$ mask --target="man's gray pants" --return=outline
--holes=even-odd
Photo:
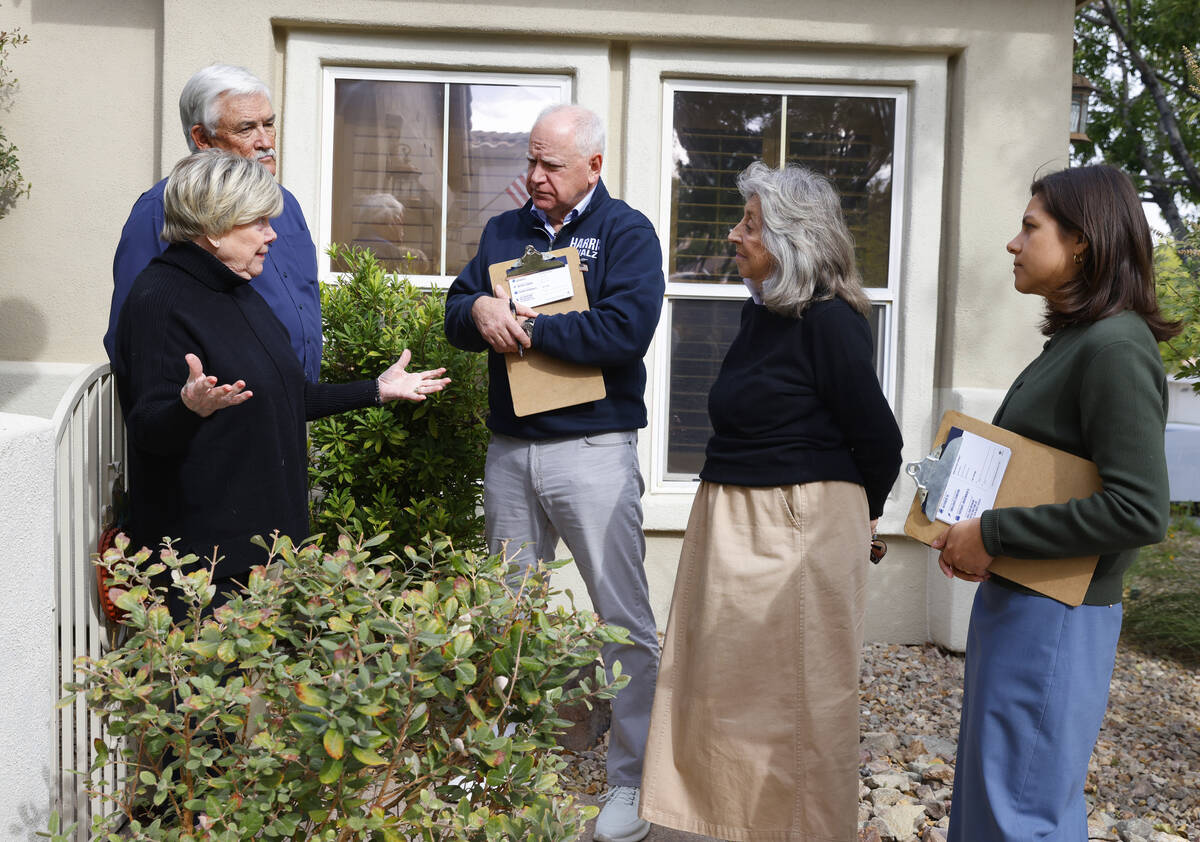
[[[585,581],[593,607],[604,622],[627,628],[633,645],[607,644],[601,653],[608,668],[617,660],[630,681],[614,700],[607,763],[608,786],[639,786],[657,673],[658,643],[644,568],[645,552],[641,500],[644,487],[639,468],[636,431],[628,431],[548,440],[527,440],[494,434],[489,445],[485,473],[485,518],[489,551],[499,552],[506,541],[517,565],[523,568],[540,559],[553,559],[560,535]]]

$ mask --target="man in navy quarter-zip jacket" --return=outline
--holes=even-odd
[[[585,580],[594,608],[605,622],[629,629],[631,645],[604,647],[606,666],[618,660],[631,682],[615,698],[607,764],[609,791],[593,837],[600,842],[636,842],[649,832],[649,824],[637,816],[643,759],[657,671],[658,645],[644,569],[645,546],[640,498],[644,489],[637,457],[637,430],[646,426],[644,355],[658,323],[665,288],[660,242],[648,218],[609,195],[600,177],[605,134],[598,116],[580,106],[548,107],[530,132],[527,186],[531,198],[523,207],[491,218],[483,231],[477,253],[447,292],[445,330],[451,343],[462,349],[489,352],[489,444],[485,477],[485,514],[489,547],[497,553],[506,542],[520,570],[540,559],[551,560],[561,536]],[[542,251],[571,246],[579,250],[589,304],[589,310],[544,316],[493,294],[488,273],[491,264],[519,257],[530,244]],[[514,413],[503,355],[531,347],[558,359],[601,368],[607,396],[602,400],[518,418]]]

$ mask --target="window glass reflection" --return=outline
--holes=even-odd
[[[726,237],[730,228],[742,217],[743,203],[736,186],[736,176],[753,161],[761,158],[778,159],[782,99],[778,96],[714,92],[678,91],[674,94],[671,190],[671,213],[669,281],[740,282]]]
[[[457,275],[474,254],[484,224],[493,215],[523,205],[528,197],[524,187],[528,130],[543,107],[563,100],[564,88],[559,85],[472,84],[374,79],[336,79],[334,93],[333,182],[331,202],[331,240],[371,249],[388,269],[410,275]],[[335,262],[333,271],[345,269]]]
[[[708,415],[708,394],[726,352],[738,329],[744,301],[740,299],[713,300],[684,299],[671,302],[671,371],[669,389],[669,436],[667,459],[667,474],[682,478],[697,475],[703,465],[706,445],[712,431]]]
[[[739,280],[724,236],[741,216],[743,204],[736,187],[736,176],[755,159],[777,167],[783,162],[799,163],[828,176],[841,192],[846,219],[855,237],[857,256],[866,286],[887,287],[892,195],[892,162],[895,139],[895,100],[889,97],[861,97],[818,95],[779,95],[727,92],[675,91],[673,113],[669,274],[671,280],[727,283]]]
[[[788,101],[786,162],[800,164],[828,176],[841,194],[843,214],[854,238],[856,257],[865,287],[887,287],[892,195],[892,168],[894,141],[895,102],[892,98],[789,95]]]
[[[331,240],[372,248],[389,269],[410,274],[434,273],[440,265],[444,86],[438,83],[341,79],[335,81]],[[334,264],[335,272],[345,268]]]
[[[447,240],[447,275],[457,275],[474,254],[485,223],[494,215],[523,205],[528,198],[525,187],[526,161],[529,129],[542,109],[560,101],[560,88],[519,85],[455,85],[450,85],[450,107],[448,175],[449,201]]]

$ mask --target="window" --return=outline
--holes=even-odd
[[[852,86],[791,86],[668,81],[664,85],[663,197],[670,347],[667,352],[665,441],[662,480],[689,482],[700,470],[708,437],[707,395],[727,346],[736,332],[746,291],[730,256],[727,231],[740,220],[744,204],[735,177],[751,162],[760,159],[773,166],[796,162],[829,176],[841,194],[844,215],[855,239],[858,263],[873,308],[870,320],[876,348],[877,371],[886,392],[891,393],[899,251],[896,221],[901,196],[906,94],[903,88]]]
[[[497,213],[524,205],[528,130],[543,107],[570,99],[570,80],[565,77],[335,68],[326,68],[326,110],[332,115],[331,154],[325,159],[329,229],[324,241],[371,248],[388,268],[435,284],[457,275],[474,254],[485,222]],[[343,268],[336,264],[324,268],[335,272]]]

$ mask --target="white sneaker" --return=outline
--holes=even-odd
[[[640,787],[617,786],[611,788],[601,797],[601,801],[606,803],[598,817],[593,837],[596,842],[638,842],[648,835],[651,826],[649,822],[639,817]]]

